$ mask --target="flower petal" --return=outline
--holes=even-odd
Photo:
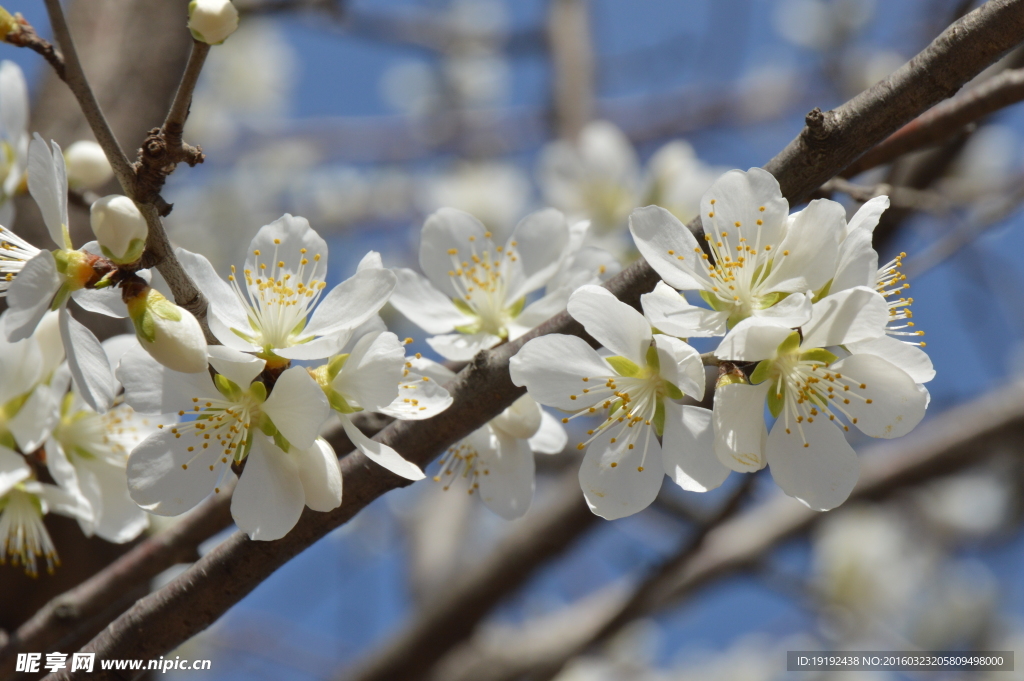
[[[547,454],[561,454],[565,449],[568,442],[568,434],[559,420],[547,412],[542,410],[541,424],[535,435],[528,440],[531,450],[536,453]]]
[[[348,329],[354,329],[374,317],[387,301],[396,285],[396,275],[388,269],[367,268],[358,271],[351,277],[332,289],[318,304],[301,336],[326,336]]]
[[[752,168],[746,172],[734,169],[720,176],[703,196],[701,202],[701,218],[705,233],[721,241],[721,233],[726,232],[733,247],[743,238],[760,250],[766,245],[774,246],[782,240],[787,222],[789,206],[774,176],[760,168]]]
[[[33,473],[23,456],[4,446],[0,445],[0,498],[17,484],[29,478]]]
[[[630,230],[637,248],[650,265],[667,284],[678,290],[710,290],[714,285],[708,277],[702,261],[703,252],[691,231],[666,209],[656,206],[635,209],[629,218]]]
[[[662,453],[665,472],[677,484],[687,491],[704,492],[719,487],[732,471],[720,462],[715,453],[715,436],[712,410],[666,401],[665,427]]]
[[[693,348],[680,339],[660,334],[653,336],[659,359],[661,377],[674,385],[687,395],[696,400],[700,400],[704,397],[705,385],[705,375],[703,363],[699,353]]]
[[[127,316],[127,310],[122,298],[121,289],[112,287],[98,289],[80,289],[73,292],[72,297],[79,306],[88,311],[115,318],[123,318]]]
[[[206,257],[179,247],[175,249],[175,254],[185,270],[205,294],[210,304],[211,332],[213,329],[212,318],[217,317],[225,334],[215,334],[221,342],[229,345],[236,344],[242,340],[235,334],[230,332],[231,327],[246,333],[251,332],[247,312],[234,289],[217,274],[213,266]]]
[[[515,228],[506,246],[506,252],[516,252],[521,279],[515,288],[510,288],[505,301],[510,304],[527,294],[545,286],[556,272],[567,254],[570,243],[570,233],[565,217],[561,212],[553,208],[548,208],[530,214],[521,220]]]
[[[552,334],[529,340],[510,361],[510,371],[512,382],[518,386],[525,386],[531,397],[539,403],[561,409],[575,411],[592,405],[606,398],[607,393],[581,393],[591,381],[595,388],[601,386],[606,378],[617,375],[589,344],[578,337],[559,334]]]
[[[790,328],[796,328],[807,322],[810,318],[812,313],[812,295],[803,293],[793,293],[770,307],[753,311],[754,316],[769,319],[775,323]]]
[[[758,289],[768,292],[791,292],[821,289],[835,274],[840,241],[846,230],[846,211],[840,203],[826,199],[818,199],[810,202],[806,208],[791,216],[787,232],[774,257],[772,270]]]
[[[847,349],[853,354],[868,354],[875,355],[884,359],[905,372],[917,383],[925,383],[931,381],[936,373],[929,355],[918,347],[889,336],[883,336],[875,339],[846,344]]]
[[[540,406],[527,394],[521,396],[511,405],[489,422],[493,430],[500,435],[504,435],[525,440],[536,434],[540,427],[542,418],[542,411]]]
[[[328,442],[319,437],[311,448],[303,450],[296,449],[291,453],[297,458],[299,478],[303,488],[306,506],[315,511],[326,512],[337,508],[342,503],[342,476],[338,458]]]
[[[116,377],[125,388],[125,402],[140,414],[160,414],[175,413],[182,410],[191,411],[193,407],[193,398],[219,397],[219,393],[207,372],[188,374],[174,371],[156,362],[141,347],[136,345],[124,354],[116,371]]]
[[[535,483],[535,467],[534,456],[527,441],[496,430],[496,448],[493,452],[481,453],[481,460],[478,466],[484,469],[481,475],[477,476],[480,496],[486,506],[506,520],[513,520],[524,515],[529,508],[533,498]]]
[[[304,489],[299,475],[297,458],[287,453],[257,434],[245,463],[245,467],[234,491],[231,502],[231,512],[237,526],[253,540],[272,541],[283,537],[297,524],[305,505]]]
[[[218,456],[219,450],[204,450],[198,455],[188,451],[188,444],[192,439],[179,438],[169,429],[163,429],[151,435],[134,449],[128,459],[127,470],[128,487],[131,497],[139,506],[152,513],[164,516],[175,516],[191,509],[214,490],[227,464],[223,464]]]
[[[312,447],[324,423],[330,415],[330,406],[324,392],[304,367],[294,366],[284,371],[278,378],[270,395],[260,409],[272,420],[275,426],[293,447],[304,450]]]
[[[128,492],[124,468],[112,465],[100,460],[82,461],[82,467],[89,470],[99,497],[96,501],[89,499],[94,511],[93,530],[97,536],[114,543],[125,543],[138,537],[149,525],[148,516],[131,498]],[[95,503],[101,500],[100,504]]]
[[[103,414],[109,409],[118,391],[118,386],[103,347],[91,331],[72,317],[66,307],[61,309],[59,318],[61,335],[67,355],[67,361],[78,393],[93,410]]]
[[[33,338],[12,342],[0,338],[0,377],[0,405],[24,394],[30,390],[42,379],[43,357],[39,344]],[[8,310],[0,319],[2,323],[10,313]]]
[[[300,267],[304,268],[303,280],[311,285],[315,282],[322,282],[326,279],[328,250],[326,242],[310,226],[304,217],[285,214],[280,218],[261,228],[252,240],[245,264],[245,268],[254,272],[259,272],[258,263],[273,263],[284,261],[286,270],[297,273]],[[302,260],[309,260],[305,266],[300,264]],[[255,251],[260,251],[260,256],[255,255]]]
[[[442,208],[428,217],[422,230],[419,258],[421,269],[434,287],[450,298],[461,297],[453,285],[449,273],[453,269],[453,258],[459,262],[470,261],[472,255],[487,250],[493,255],[497,252],[490,239],[486,236],[487,232],[482,223],[470,214],[453,208]],[[449,254],[452,249],[456,250],[456,255]]]
[[[579,472],[579,480],[586,499],[592,511],[601,517],[612,520],[634,514],[648,507],[659,493],[665,474],[660,446],[652,429],[647,427],[648,434],[630,451],[624,438],[611,443],[612,429],[607,430],[596,438],[589,446]]]
[[[829,368],[855,383],[847,393],[850,401],[841,406],[855,419],[854,424],[868,436],[883,438],[894,438],[907,434],[923,419],[928,401],[927,392],[921,389],[909,375],[881,357],[871,354],[855,354],[834,364]]]
[[[615,354],[628,358],[639,366],[646,366],[646,353],[651,343],[652,336],[650,324],[640,313],[628,305],[620,301],[608,290],[599,286],[589,285],[580,288],[571,296],[567,306],[568,312],[576,321],[580,322],[591,336]]]
[[[876,282],[878,267],[878,255],[872,245],[872,234],[865,229],[852,230],[840,246],[837,270],[829,290],[831,296],[845,290],[859,286],[873,288]]]
[[[61,287],[62,278],[57,269],[53,254],[49,251],[43,250],[26,263],[22,270],[17,274],[7,292],[8,310],[4,317],[4,333],[7,339],[14,342],[28,338],[49,309],[55,295]]]
[[[864,203],[853,217],[849,220],[847,234],[850,235],[856,231],[864,231],[871,235],[879,221],[881,214],[890,206],[890,201],[888,196],[878,196]]]
[[[71,248],[65,237],[69,223],[67,204],[68,189],[64,159],[61,149],[55,141],[48,145],[39,134],[35,133],[34,138],[29,145],[28,180],[29,191],[39,208],[46,226],[55,244],[61,248]]]
[[[841,430],[828,419],[819,418],[811,422],[804,421],[800,426],[803,432],[793,427],[788,434],[782,419],[777,421],[768,438],[766,446],[767,459],[773,478],[786,494],[795,498],[814,510],[825,511],[837,507],[848,498],[859,477],[859,461],[857,455],[845,439]]]
[[[759,385],[731,384],[720,387],[715,392],[713,411],[715,430],[714,450],[718,459],[724,466],[739,472],[756,472],[765,466],[765,442],[768,435],[764,418],[765,398],[770,387],[767,382]]]
[[[29,117],[29,99],[27,85],[22,71],[16,63],[9,60],[3,60],[0,64],[0,101],[4,103],[0,107],[0,125],[6,137],[10,140],[15,140],[26,135]]]
[[[718,312],[690,304],[685,298],[663,282],[659,282],[654,291],[641,296],[641,303],[646,319],[660,332],[681,338],[700,337],[709,337],[726,335],[729,312]]]
[[[428,344],[439,354],[446,359],[453,361],[470,361],[480,352],[491,348],[501,343],[501,338],[492,334],[481,332],[473,334],[459,334],[461,333],[434,336],[426,339]]]
[[[876,292],[866,287],[856,287],[826,297],[814,304],[810,321],[802,327],[803,338],[801,348],[822,348],[881,337],[885,332],[885,328],[889,318],[888,307],[884,298]]]
[[[449,333],[459,326],[471,323],[473,319],[464,314],[457,309],[450,298],[436,289],[429,281],[414,271],[404,268],[396,268],[397,284],[389,301],[393,307],[412,322],[428,333],[435,334]]]
[[[59,412],[59,404],[58,399],[53,390],[44,384],[40,384],[33,390],[32,394],[20,408],[15,416],[7,421],[6,425],[14,437],[22,452],[33,452],[41,446],[50,434],[57,421]]]
[[[715,356],[721,359],[739,361],[758,361],[775,357],[779,345],[792,333],[792,329],[777,322],[771,318],[757,317],[750,317],[738,323],[721,342],[715,352]]]
[[[445,410],[452,404],[453,400],[450,394],[439,382],[410,371],[399,385],[398,397],[389,405],[380,409],[379,412],[400,420],[420,420],[433,417]]]
[[[266,361],[252,355],[224,346],[208,346],[209,362],[214,369],[243,389],[247,389],[255,378],[263,371],[266,365]]]
[[[341,372],[332,383],[332,387],[343,395],[350,403],[369,411],[378,412],[392,403],[397,397],[405,363],[404,346],[392,332],[386,332],[381,334],[364,336],[355,345]]]
[[[411,480],[418,480],[425,477],[423,471],[415,464],[406,460],[392,448],[369,438],[360,431],[352,422],[350,418],[344,415],[339,415],[344,429],[351,442],[369,459],[398,476]]]
[[[296,360],[321,360],[339,353],[348,343],[353,334],[353,330],[343,329],[328,335],[319,337],[310,341],[288,347],[274,349],[275,354],[284,358]]]

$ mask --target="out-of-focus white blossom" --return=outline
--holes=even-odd
[[[80,140],[71,144],[64,152],[67,169],[69,188],[76,190],[90,190],[99,188],[113,177],[113,170],[102,148],[96,142],[89,140]]]

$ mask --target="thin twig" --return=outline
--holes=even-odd
[[[884,195],[889,197],[891,207],[902,209],[923,211],[935,214],[942,214],[948,212],[951,206],[949,201],[936,191],[918,189],[881,183],[870,186],[856,184],[837,175],[826,183],[819,189],[823,193],[839,192],[846,194],[858,202],[865,202],[873,198]]]
[[[66,70],[63,57],[50,42],[40,37],[32,26],[19,12],[12,17],[14,21],[14,28],[2,39],[6,43],[30,49],[41,55],[51,66],[61,80],[66,80]]]
[[[785,195],[794,202],[803,198],[875,144],[932,105],[949,96],[1024,37],[1024,0],[992,0],[949,27],[918,56],[881,83],[826,115],[817,110],[808,116],[808,127],[765,167],[777,177]],[[374,499],[392,489],[410,483],[376,467],[358,452],[341,462],[347,491],[341,507],[329,513],[305,512],[289,535],[275,542],[253,542],[240,533],[231,537],[163,589],[139,601],[84,648],[101,658],[156,657],[172,649],[211,624],[288,560],[349,519]],[[447,411],[427,421],[393,423],[377,437],[421,466],[499,413],[523,393],[509,379],[508,362],[527,340],[550,332],[581,334],[583,329],[563,311],[523,337],[481,354],[448,385],[454,401]],[[652,289],[658,278],[642,260],[625,270],[606,285],[618,297],[635,306],[641,294]],[[64,672],[51,678],[83,678],[83,673]],[[92,678],[115,679],[109,670],[94,674]]]
[[[135,197],[135,174],[128,159],[113,133],[101,109],[89,84],[76,51],[64,13],[59,0],[44,0],[56,39],[62,51],[65,70],[64,80],[78,101],[81,109],[93,132],[98,143],[104,151],[125,194],[131,198]]]

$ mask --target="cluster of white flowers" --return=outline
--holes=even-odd
[[[927,356],[913,340],[923,332],[911,329],[910,298],[898,297],[907,286],[899,270],[901,257],[880,268],[870,235],[889,200],[883,197],[867,202],[847,224],[845,209],[831,200],[817,200],[791,216],[776,179],[761,169],[725,172],[700,201],[705,247],[667,209],[651,206],[635,210],[628,221],[637,248],[664,281],[642,298],[643,316],[599,287],[582,286],[568,300],[568,312],[607,350],[599,352],[577,337],[552,335],[530,340],[511,361],[512,379],[539,403],[575,413],[570,418],[599,415],[605,419],[589,431],[579,480],[592,510],[609,519],[636,513],[654,501],[666,473],[685,490],[704,491],[720,486],[730,471],[753,472],[767,466],[783,491],[819,511],[834,508],[847,498],[859,476],[858,458],[843,434],[852,424],[871,437],[893,438],[909,432],[923,419],[929,396],[923,385],[935,375]],[[704,396],[704,361],[682,338],[724,336],[708,363],[721,366],[712,411],[683,402],[685,396],[698,401]],[[697,293],[707,306],[694,305],[676,291]],[[775,420],[769,435],[765,420],[765,407]]]

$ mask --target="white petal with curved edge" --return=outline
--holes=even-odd
[[[276,427],[292,446],[301,449],[307,449],[311,447],[319,434],[320,429],[330,414],[330,407],[324,392],[304,367],[294,366],[284,371],[278,378],[270,395],[260,409],[271,419]]]
[[[673,337],[660,334],[653,336],[659,359],[660,368],[659,373],[661,377],[674,385],[687,395],[697,400],[701,400],[704,396],[705,386],[705,376],[703,363],[699,353],[693,348],[681,340]]]
[[[354,329],[374,317],[387,301],[395,287],[397,279],[395,273],[385,269],[367,268],[356,272],[353,276],[336,286],[320,301],[301,334],[303,336],[326,336],[348,329]]]
[[[53,255],[50,251],[43,250],[26,263],[23,268],[17,275],[7,291],[8,310],[4,316],[4,334],[9,341],[14,342],[28,338],[35,330],[40,321],[49,309],[55,295],[61,287],[63,279],[57,270]]]
[[[650,325],[644,316],[628,305],[620,301],[608,290],[599,286],[589,285],[580,288],[570,297],[567,307],[568,312],[576,321],[580,322],[591,336],[615,354],[624,356],[642,367],[646,365],[646,353],[652,338]]]
[[[123,301],[120,288],[107,287],[100,289],[80,289],[73,292],[72,297],[79,306],[88,311],[115,318],[123,318],[127,316],[127,309]]]
[[[23,482],[26,491],[37,496],[42,503],[45,512],[51,512],[82,521],[90,522],[93,520],[91,508],[85,498],[79,494],[75,494],[54,485],[32,481]]]
[[[16,139],[26,134],[29,116],[29,98],[27,86],[23,72],[17,64],[9,60],[3,60],[0,65],[0,122],[5,136],[9,139]]]
[[[659,282],[654,291],[641,296],[641,303],[646,319],[660,332],[681,338],[722,336],[727,332],[728,312],[720,312],[692,305],[680,294],[663,282]]]
[[[734,248],[740,237],[746,238],[750,245],[757,245],[758,250],[763,250],[766,244],[774,247],[782,240],[787,222],[789,206],[774,176],[760,168],[752,168],[747,171],[731,170],[719,177],[702,197],[700,214],[705,233],[717,237],[722,232],[727,233],[729,242]],[[757,225],[759,219],[763,224]]]
[[[758,361],[775,357],[779,345],[792,333],[792,329],[769,318],[757,317],[750,317],[738,323],[725,337],[715,351],[715,356],[721,359],[741,361]]]
[[[427,343],[439,354],[446,359],[454,361],[470,361],[481,351],[489,349],[501,343],[501,338],[492,334],[481,332],[473,334],[451,334],[434,336],[426,339]]]
[[[59,146],[54,141],[48,146],[39,134],[35,133],[29,145],[28,178],[29,191],[39,208],[48,231],[55,244],[61,248],[70,248],[70,244],[66,243],[64,233],[68,225],[67,208],[67,197],[68,189],[63,155]]]
[[[439,363],[432,360],[420,357],[407,358],[413,371],[436,382],[442,386],[455,378],[456,373]]]
[[[881,337],[885,332],[885,327],[889,318],[888,307],[884,298],[876,292],[866,287],[855,287],[824,298],[813,305],[811,320],[802,327],[803,337],[801,348],[822,348]]]
[[[198,455],[187,450],[192,438],[176,438],[169,428],[153,433],[134,449],[128,459],[127,472],[128,487],[132,499],[142,508],[157,515],[174,516],[191,509],[214,490],[227,464],[222,463],[219,457],[219,450],[206,450]]]
[[[458,310],[452,302],[451,298],[437,290],[428,280],[412,270],[401,268],[395,268],[397,283],[389,301],[392,306],[412,322],[428,333],[441,334],[452,332],[456,327],[472,323],[473,319]]]
[[[326,336],[319,337],[307,342],[289,347],[274,349],[275,354],[281,357],[296,360],[321,360],[339,353],[348,343],[353,332],[348,329],[343,329]]]
[[[259,270],[258,263],[274,263],[284,261],[286,270],[297,273],[300,267],[304,268],[303,281],[309,283],[311,279],[322,282],[326,279],[328,250],[326,242],[310,226],[307,220],[300,216],[293,216],[286,213],[280,218],[260,228],[250,244],[244,267],[255,272]],[[309,261],[304,267],[300,264],[303,259]],[[254,255],[256,250],[260,250],[260,256]]]
[[[88,405],[98,412],[103,413],[109,409],[118,391],[118,386],[103,347],[92,332],[72,317],[65,307],[61,309],[59,318],[61,334],[67,355],[68,364],[78,392]]]
[[[291,453],[297,458],[299,478],[303,488],[306,506],[315,511],[324,512],[337,508],[342,503],[342,477],[338,458],[328,442],[322,438],[318,438],[312,447],[302,450],[296,449]]]
[[[0,498],[17,484],[29,478],[33,473],[23,456],[4,446],[0,445]]]
[[[559,454],[563,452],[568,442],[568,435],[560,420],[545,411],[542,411],[541,424],[535,435],[529,438],[528,442],[532,451],[543,454]]]
[[[149,525],[148,516],[131,498],[128,492],[124,469],[99,460],[83,460],[82,467],[90,471],[101,501],[98,512],[94,513],[93,530],[97,536],[114,543],[125,543],[139,536]],[[96,509],[97,503],[90,498],[90,502]]]
[[[214,369],[243,389],[247,389],[252,382],[265,368],[266,361],[262,359],[226,346],[208,346],[209,362]]]
[[[416,465],[406,460],[392,448],[368,438],[352,423],[350,418],[344,415],[339,415],[343,427],[351,442],[365,455],[374,462],[395,474],[401,477],[412,480],[418,480],[425,477],[423,471]]]
[[[451,208],[443,208],[430,215],[426,220],[421,233],[419,260],[422,271],[434,286],[449,298],[459,297],[460,293],[454,287],[448,274],[453,268],[453,257],[458,261],[470,261],[472,254],[488,250],[492,255],[496,254],[495,246],[486,235],[487,231],[481,222],[467,212]],[[454,248],[457,253],[454,257],[448,252]]]
[[[535,482],[535,467],[534,456],[527,441],[496,431],[496,449],[486,455],[482,454],[478,467],[482,467],[488,472],[477,477],[481,499],[488,508],[507,520],[512,520],[523,516],[529,508],[533,498]]]
[[[895,438],[909,433],[924,417],[928,401],[927,391],[922,391],[908,374],[881,357],[871,354],[855,354],[836,363],[829,368],[855,383],[846,394],[850,402],[841,406],[856,420],[855,425],[867,435],[882,438]]]
[[[512,303],[521,297],[546,285],[556,272],[563,260],[568,254],[570,239],[569,229],[564,214],[553,208],[547,208],[528,215],[517,224],[510,238],[506,250],[511,249],[518,254],[518,262],[522,278],[517,287],[508,291],[507,302]]]
[[[566,308],[570,296],[575,289],[561,289],[550,292],[526,306],[520,314],[507,325],[509,339],[514,340],[528,332],[538,325],[546,321]]]
[[[665,426],[662,453],[665,472],[677,484],[687,491],[704,492],[719,487],[732,470],[721,463],[715,453],[715,436],[712,410],[692,406],[682,406],[666,400]]]
[[[8,419],[6,426],[11,432],[22,452],[33,452],[41,446],[50,434],[59,417],[59,401],[52,389],[44,384],[39,384],[13,418]]]
[[[49,438],[45,444],[46,466],[54,481],[61,487],[70,491],[75,494],[82,494],[77,471],[69,459],[61,443],[55,438]],[[5,493],[2,483],[0,483],[0,497]],[[0,453],[6,449],[0,447]]]
[[[878,255],[872,245],[872,235],[868,230],[858,229],[851,232],[840,246],[837,270],[829,290],[830,296],[857,286],[873,288],[876,282],[878,267]]]
[[[365,269],[383,269],[383,262],[380,253],[376,251],[368,251],[359,262],[355,271],[361,271]]]
[[[103,348],[112,371],[116,371],[122,357],[130,350],[140,345],[135,334],[119,334],[100,341]]]
[[[771,272],[757,288],[766,292],[794,292],[819,289],[835,275],[840,241],[846,230],[846,214],[842,204],[826,199],[816,199],[790,218],[787,232],[775,255]]]
[[[507,408],[489,422],[492,428],[500,434],[525,440],[535,435],[540,428],[542,417],[542,411],[539,405],[527,394],[520,397]]]
[[[629,450],[625,441],[621,438],[615,443],[610,442],[614,429],[608,429],[594,440],[589,446],[579,471],[579,480],[586,499],[592,511],[605,519],[612,520],[634,514],[648,507],[659,493],[665,475],[661,449],[652,428],[647,428],[649,436],[641,436],[633,450]]]
[[[765,399],[771,386],[767,382],[757,385],[733,384],[720,387],[716,390],[713,408],[713,417],[715,429],[714,453],[724,466],[739,472],[756,472],[765,466],[765,443],[768,435],[764,417]]]
[[[42,359],[42,367],[39,376],[44,380],[52,375],[65,360],[65,352],[59,326],[59,311],[50,311],[44,315],[37,326],[34,338],[38,344]],[[0,335],[0,346],[2,346],[2,335]],[[105,352],[107,345],[105,340],[104,344]],[[0,372],[0,376],[9,374]]]
[[[811,424],[805,421],[801,425],[808,447],[804,447],[804,440],[799,429],[792,428],[788,435],[781,417],[773,428],[766,445],[767,460],[774,480],[786,494],[795,498],[814,510],[824,511],[833,509],[843,503],[849,496],[859,477],[859,461],[855,452],[846,441],[841,430],[832,422],[824,418],[815,419]]]
[[[658,206],[647,206],[633,211],[629,219],[630,230],[637,248],[650,265],[667,284],[679,290],[710,290],[714,285],[706,273],[701,257],[703,253],[696,239],[686,226],[667,210]]]
[[[138,345],[124,353],[115,375],[125,388],[125,402],[140,414],[166,414],[183,410],[190,411],[194,407],[193,398],[221,397],[208,373],[186,374],[174,371],[156,362]]]
[[[856,231],[864,231],[871,235],[879,221],[881,214],[890,206],[890,201],[888,196],[878,196],[864,203],[853,217],[849,220],[847,234],[849,235]]]
[[[332,383],[332,387],[343,395],[350,403],[369,411],[378,412],[392,403],[397,397],[405,363],[404,346],[392,332],[387,332],[377,335],[366,335],[358,341],[347,359],[341,372]]]
[[[210,307],[207,322],[212,334],[225,346],[243,352],[262,352],[262,347],[248,340],[244,339],[232,331],[233,326],[229,326],[217,312]],[[248,337],[253,338],[255,334],[246,322],[244,329]]]
[[[29,391],[39,381],[44,378],[42,373],[43,367],[43,357],[40,347],[33,338],[14,342],[9,342],[0,338],[0,405]],[[11,311],[7,311],[0,319],[1,323]]]
[[[228,282],[218,276],[213,266],[206,257],[179,247],[175,249],[175,254],[186,271],[204,293],[209,301],[212,312],[210,316],[218,318],[222,322],[225,334],[215,333],[220,341],[228,345],[230,341],[237,342],[241,340],[237,335],[230,333],[229,328],[235,328],[247,333],[252,331],[246,310],[235,291]]]
[[[231,512],[237,526],[252,539],[267,541],[279,539],[287,534],[297,523],[305,505],[304,489],[300,480],[297,458],[284,452],[261,436],[257,435],[231,499]]]
[[[618,374],[580,337],[557,334],[552,334],[532,339],[510,360],[510,373],[513,383],[518,386],[525,386],[533,399],[541,404],[561,409],[574,411],[596,404],[608,396],[608,392],[581,392],[589,385],[599,389],[607,378]]]
[[[803,293],[793,293],[770,307],[754,311],[752,315],[770,320],[777,324],[790,328],[794,328],[800,326],[810,318],[812,313],[812,295]]]
[[[917,383],[925,383],[931,381],[936,374],[931,360],[927,353],[916,346],[886,335],[876,339],[846,344],[847,349],[853,354],[868,354],[875,355],[884,359],[905,372]]]
[[[453,399],[448,391],[436,380],[431,379],[410,371],[399,385],[398,397],[389,405],[380,409],[379,412],[400,420],[419,420],[433,417],[445,410],[452,404]]]

